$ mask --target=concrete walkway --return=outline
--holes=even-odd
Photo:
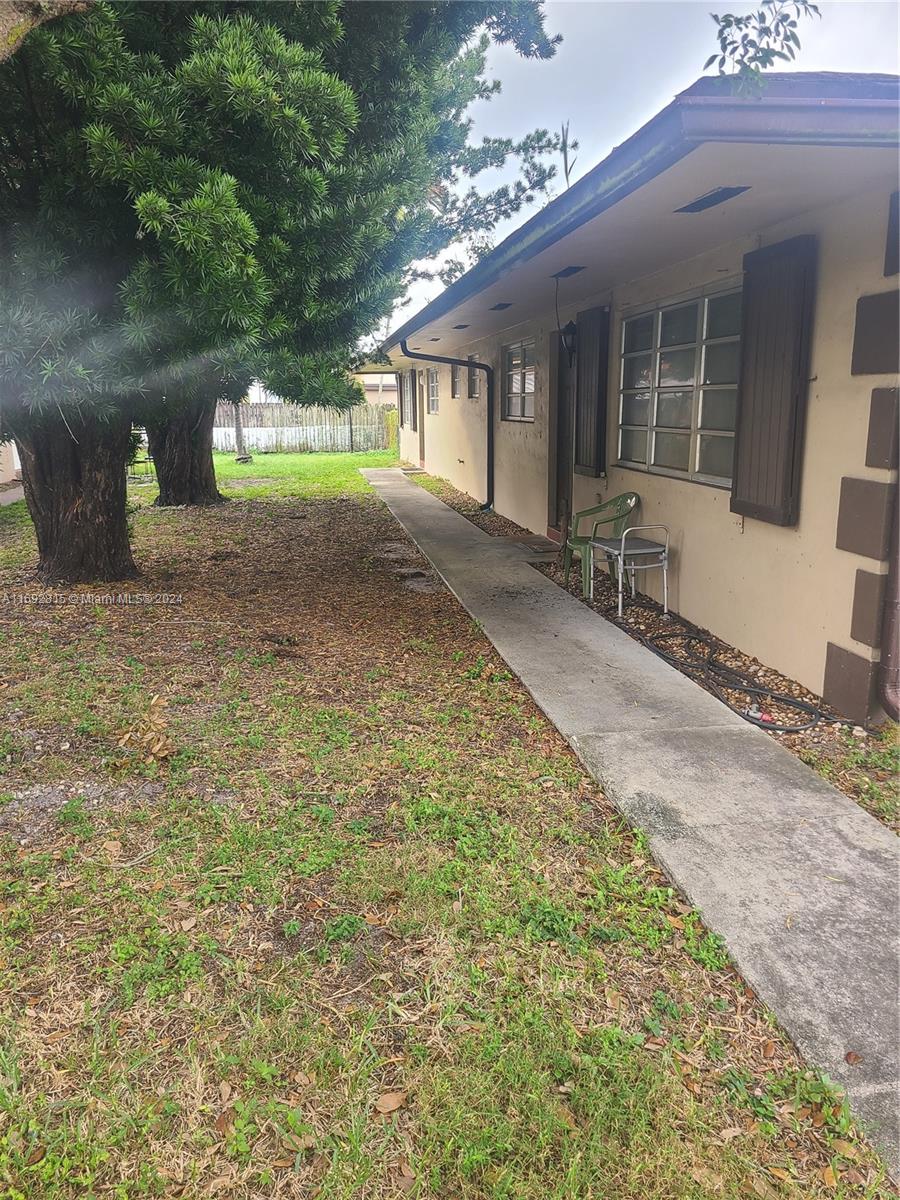
[[[17,487],[0,490],[0,507],[14,503],[24,498],[24,489],[20,486]]]
[[[530,566],[528,548],[489,536],[394,469],[362,472],[544,711],[626,818],[647,833],[654,855],[714,930],[723,936],[738,967],[808,1060],[846,1088],[854,1107],[894,1172],[900,1165],[900,1065],[898,1061],[900,950],[898,943],[898,843],[895,836],[782,747]],[[847,1053],[862,1057],[851,1067]]]

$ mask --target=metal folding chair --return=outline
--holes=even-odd
[[[668,614],[668,573],[669,529],[663,525],[635,526],[623,531],[621,537],[593,538],[590,543],[591,566],[589,599],[593,599],[593,560],[595,551],[602,551],[607,561],[615,563],[618,592],[618,615],[622,618],[625,572],[630,573],[632,599],[636,595],[635,572],[661,568],[663,572],[663,603],[664,613]],[[664,542],[658,542],[632,535],[653,530],[664,531]]]

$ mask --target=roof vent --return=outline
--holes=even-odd
[[[551,277],[558,280],[570,277],[580,272],[585,269],[584,266],[573,265],[569,265],[559,271],[554,273]]]
[[[458,324],[452,327],[455,330],[461,330],[469,328],[469,324]]]
[[[723,186],[715,188],[675,211],[677,213],[698,213],[719,205],[749,190],[749,185],[744,186]]]
[[[512,302],[499,302],[492,306],[489,311],[502,311],[512,307]]]
[[[431,337],[429,340],[432,342],[438,342],[441,340],[440,337]]]

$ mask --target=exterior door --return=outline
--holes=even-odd
[[[425,468],[425,386],[424,375],[423,371],[418,371],[416,377],[416,397],[419,446],[419,465]]]
[[[551,406],[551,424],[549,444],[549,459],[548,536],[561,541],[566,533],[572,505],[573,471],[573,424],[576,372],[576,364],[565,349],[558,334],[554,333],[552,339],[551,368],[555,357],[555,401]]]

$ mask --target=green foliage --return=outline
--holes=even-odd
[[[384,318],[407,282],[410,263],[515,211],[542,187],[551,173],[537,162],[550,143],[540,131],[519,143],[497,138],[470,148],[466,107],[497,89],[483,80],[485,50],[492,36],[535,58],[553,54],[538,3],[460,4],[129,3],[100,0],[88,10],[35,30],[16,56],[0,66],[0,347],[0,381],[6,431],[65,406],[88,406],[102,415],[123,406],[142,414],[200,381],[219,390],[238,365],[297,403],[351,405],[359,398],[345,378],[352,347]],[[513,155],[524,163],[523,179],[488,194],[458,193],[453,185]]]
[[[711,14],[716,26],[720,53],[711,55],[704,65],[704,70],[716,63],[720,74],[734,72],[744,84],[757,83],[761,72],[781,61],[792,62],[800,45],[798,26],[800,18],[821,15],[818,6],[808,0],[762,0],[761,8],[745,15],[726,14],[722,15]]]

